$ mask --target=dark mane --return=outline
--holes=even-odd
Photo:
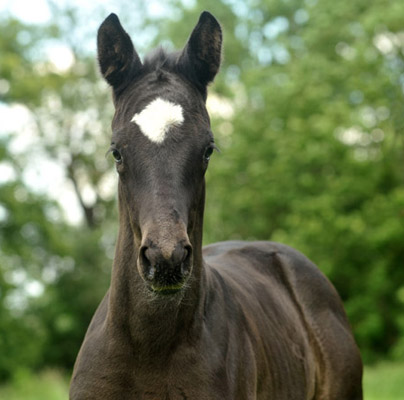
[[[143,67],[146,72],[157,72],[161,70],[166,70],[174,72],[176,69],[176,65],[179,57],[181,53],[179,51],[169,52],[165,49],[161,47],[159,47],[149,52],[145,57]]]
[[[158,80],[163,80],[167,77],[163,72],[170,72],[182,75],[184,77],[199,89],[205,101],[207,97],[207,91],[206,89],[207,83],[202,84],[196,75],[193,65],[186,62],[180,62],[180,59],[183,59],[183,52],[179,51],[168,52],[168,51],[160,46],[148,53],[145,57],[143,65],[142,72],[144,74],[155,72]]]

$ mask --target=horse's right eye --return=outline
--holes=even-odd
[[[114,158],[116,163],[119,164],[123,163],[122,162],[122,157],[119,151],[115,149],[113,151],[112,149],[112,154]]]

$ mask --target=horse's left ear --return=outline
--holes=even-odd
[[[101,73],[108,83],[115,89],[123,87],[125,83],[142,68],[142,64],[138,55],[129,36],[122,27],[118,18],[115,14],[110,14],[101,25],[98,31],[97,39],[98,57]]]
[[[221,61],[222,39],[222,31],[219,23],[213,15],[205,11],[200,16],[199,20],[190,37],[179,59],[179,66],[182,72],[188,76],[193,81],[205,92],[208,84],[212,82],[219,69]]]

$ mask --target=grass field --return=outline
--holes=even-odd
[[[364,381],[364,400],[404,400],[404,363],[386,363],[381,363],[374,366],[365,368]]]
[[[22,372],[16,376],[12,382],[6,385],[0,387],[0,400],[68,400],[68,378],[56,371],[50,370],[37,375],[33,375],[27,372]]]
[[[13,382],[0,387],[0,400],[68,400],[68,377],[61,374],[56,371],[46,371],[38,375],[32,375],[28,373],[22,373],[16,376]],[[366,367],[364,378],[364,400],[404,400],[404,363],[389,363],[385,362],[370,367]]]

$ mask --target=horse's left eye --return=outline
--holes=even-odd
[[[209,161],[212,154],[214,150],[214,147],[212,146],[210,146],[206,148],[204,155],[204,159],[207,161]]]
[[[115,149],[113,151],[112,149],[112,154],[114,158],[116,163],[121,164],[122,162],[122,157],[119,151]]]

